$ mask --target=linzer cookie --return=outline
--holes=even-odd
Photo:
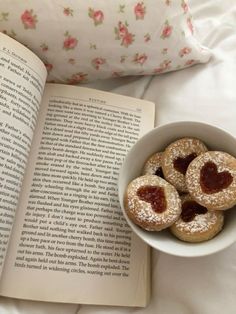
[[[192,138],[182,138],[170,144],[165,150],[163,154],[162,161],[162,169],[164,174],[164,178],[169,182],[175,186],[178,191],[183,192],[188,192],[185,180],[185,174],[189,164],[194,159],[199,155],[207,151],[208,150],[204,143],[198,139]]]
[[[188,194],[181,197],[182,207],[182,211],[180,217],[170,228],[171,232],[178,238],[183,241],[190,242],[200,242],[212,239],[215,236],[221,231],[223,226],[224,220],[224,213],[221,211],[210,211],[206,208],[194,201],[192,197]]]
[[[150,231],[159,231],[168,227],[174,223],[178,218],[181,212],[181,202],[178,193],[174,187],[165,180],[155,175],[144,175],[135,179],[128,185],[125,198],[125,207],[127,214],[132,221],[144,229]]]
[[[186,175],[186,183],[190,194],[198,203],[212,210],[224,210],[230,208],[236,204],[236,159],[227,153],[218,151],[209,151],[199,156],[192,161],[187,170]]]
[[[163,153],[162,152],[158,152],[149,157],[145,164],[143,169],[143,173],[144,175],[146,174],[155,175],[159,176],[163,178],[162,165],[162,157]]]

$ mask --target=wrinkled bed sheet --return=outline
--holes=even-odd
[[[155,77],[127,78],[93,83],[88,86],[91,87],[154,101],[156,105],[156,125],[164,124],[172,121],[187,120],[201,121],[211,123],[223,128],[236,136],[236,0],[189,0],[197,29],[197,35],[202,43],[212,49],[213,57],[207,65],[198,65],[188,69]],[[192,314],[196,313],[207,314],[236,314],[236,243],[230,247],[214,255],[198,258],[186,258],[176,257],[155,251],[152,255],[152,297],[149,305],[146,309],[77,305],[34,302],[4,298],[0,298],[0,314],[98,314],[134,313],[145,314],[157,313],[166,314]]]

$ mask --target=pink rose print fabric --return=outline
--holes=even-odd
[[[179,55],[181,58],[191,53],[191,48],[187,47],[185,47],[181,49],[179,53]]]
[[[67,16],[73,16],[73,9],[72,9],[69,7],[65,7],[63,11],[64,15]]]
[[[186,13],[187,13],[189,9],[188,4],[187,5],[186,1],[182,0],[181,6],[185,14]]]
[[[145,63],[148,57],[147,56],[145,53],[141,54],[137,53],[138,54],[135,54],[133,61],[134,63],[142,65]]]
[[[173,27],[169,24],[168,19],[167,22],[166,20],[162,30],[161,37],[163,39],[169,38],[171,36]]]
[[[188,17],[187,20],[187,24],[189,29],[192,35],[194,33],[194,29],[191,17]]]
[[[21,20],[23,24],[25,29],[35,29],[36,27],[37,19],[37,15],[33,13],[33,10],[26,10],[22,13],[21,18]]]
[[[120,21],[119,20],[118,25],[114,30],[116,35],[116,39],[120,40],[120,42],[121,46],[128,47],[133,43],[135,35],[129,32],[128,28],[128,24],[129,23],[125,22],[124,23]]]
[[[154,74],[158,74],[168,71],[166,70],[171,70],[171,65],[172,61],[170,60],[164,60],[159,66],[158,68],[154,69],[154,73],[153,71]]]
[[[0,31],[12,37],[26,46],[39,56],[44,63],[48,73],[48,81],[72,84],[80,84],[99,79],[135,75],[156,75],[185,68],[200,63],[207,63],[212,53],[200,44],[194,36],[194,23],[189,6],[188,0],[113,0],[99,1],[95,0],[83,1],[72,1],[62,0],[54,1],[52,6],[50,2],[29,0],[25,1],[11,0],[3,0],[0,7]]]
[[[65,34],[65,39],[63,43],[63,48],[66,50],[74,49],[77,45],[78,44],[78,40],[74,37],[72,37],[67,31]]]
[[[140,19],[142,19],[143,21],[146,11],[146,7],[145,7],[143,2],[140,2],[136,4],[134,8],[134,12],[137,20]]]
[[[97,70],[99,70],[102,65],[106,63],[106,60],[103,58],[96,58],[91,61],[93,62],[91,62],[93,67]]]
[[[89,17],[93,20],[95,26],[102,24],[104,19],[104,15],[102,11],[100,10],[95,10],[91,8],[89,8],[89,14],[88,12]]]
[[[76,73],[71,76],[67,81],[67,83],[72,84],[70,85],[75,85],[83,82],[87,82],[87,75],[86,73],[78,72],[80,73]]]

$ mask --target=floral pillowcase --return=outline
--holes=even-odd
[[[48,70],[48,81],[61,82],[73,84],[112,77],[131,75],[153,75],[184,68],[197,63],[203,63],[209,60],[211,53],[196,40],[190,11],[186,0],[110,0],[102,1],[97,0],[75,1],[64,0],[52,1],[43,0],[37,1],[0,0],[0,30],[27,46],[42,59]]]

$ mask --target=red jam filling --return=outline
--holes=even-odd
[[[197,156],[197,154],[195,153],[191,153],[193,154],[188,155],[185,157],[180,157],[176,158],[173,162],[174,166],[175,169],[184,175],[185,175],[186,172],[188,167],[192,160],[196,158]]]
[[[162,178],[164,178],[164,175],[161,167],[158,167],[155,172],[154,175],[158,176]]]
[[[204,207],[194,201],[187,201],[182,204],[182,208],[181,217],[184,222],[188,222],[192,221],[195,217],[196,215],[203,214],[207,213],[207,208]]]
[[[162,187],[160,187],[145,185],[147,186],[142,186],[137,190],[137,194],[140,199],[151,204],[153,211],[157,213],[162,213],[166,210],[167,206],[164,190]]]
[[[207,194],[211,194],[219,192],[226,188],[232,183],[233,179],[232,175],[227,171],[219,172],[218,172],[216,164],[210,161],[207,161],[201,169],[200,174],[200,185],[203,192]]]

